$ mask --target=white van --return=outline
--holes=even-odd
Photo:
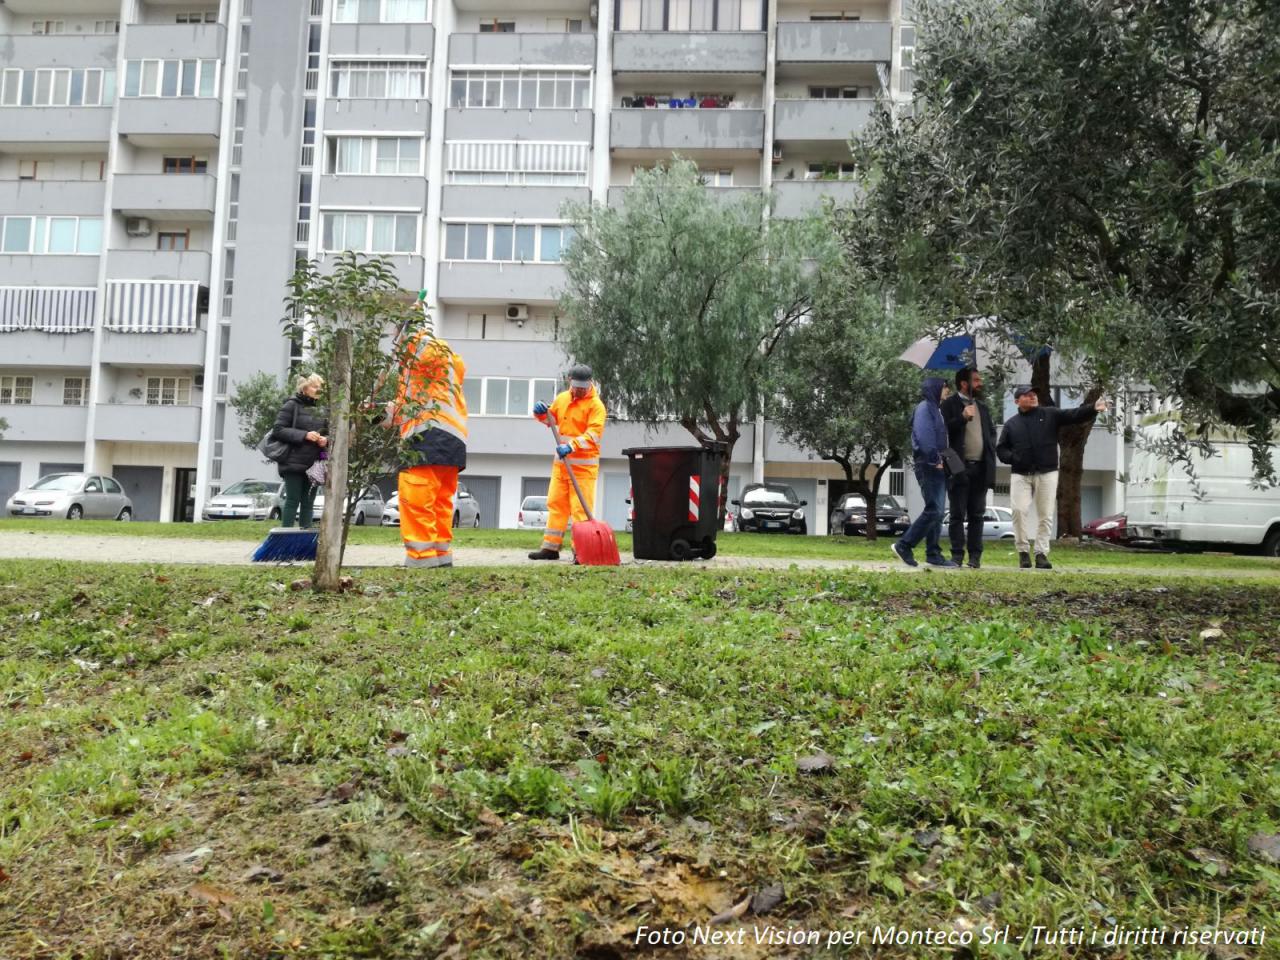
[[[1254,484],[1251,451],[1241,435],[1215,432],[1211,438],[1215,453],[1207,457],[1192,448],[1192,462],[1202,498],[1198,498],[1186,469],[1155,454],[1140,441],[1133,452],[1125,492],[1128,530],[1139,539],[1197,544],[1261,546],[1266,556],[1280,556],[1280,485],[1261,489]],[[1172,414],[1152,418],[1138,430],[1148,438],[1157,441],[1173,430]],[[1280,444],[1272,445],[1273,462],[1280,463]]]

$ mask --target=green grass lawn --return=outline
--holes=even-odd
[[[1275,571],[1280,577],[1280,560],[1257,556],[1194,552],[1176,553],[1144,549],[1134,550],[1098,544],[1053,547],[1053,559],[1064,567],[1135,567],[1141,569]],[[860,537],[805,537],[786,535],[721,533],[717,537],[718,550],[724,556],[822,559],[860,561],[893,561],[887,547],[893,540],[883,538],[871,543]],[[83,521],[0,519],[0,533],[10,531],[260,541],[270,526],[263,522],[230,521],[195,524],[121,523],[110,521]],[[457,549],[478,548],[536,549],[541,539],[537,530],[463,529],[455,531]],[[349,543],[397,545],[401,540],[398,527],[367,526],[350,529]],[[987,543],[983,561],[991,567],[1016,567],[1017,559],[1011,541]],[[631,549],[630,534],[617,533],[620,550],[627,555]],[[923,558],[923,549],[917,549],[918,560]]]
[[[755,944],[755,930],[847,931],[1004,928],[1015,938],[1036,925],[1106,931],[1122,927],[1268,928],[1266,946],[1220,956],[1272,957],[1280,929],[1280,641],[1275,585],[1101,577],[1030,578],[990,572],[961,578],[825,572],[711,572],[691,568],[454,570],[423,577],[392,569],[361,574],[356,592],[324,597],[289,590],[276,571],[179,569],[162,574],[114,565],[0,561],[0,955],[10,958],[548,958],[632,956],[640,927],[686,933],[737,906],[716,929],[745,945],[687,948],[679,956],[964,956],[925,947],[854,944],[830,950]],[[1202,957],[1200,949],[1102,950],[1090,956]],[[973,948],[978,956],[1020,956],[1018,942]],[[1034,956],[1086,956],[1079,946],[1040,946]]]

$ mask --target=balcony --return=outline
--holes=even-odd
[[[449,37],[449,65],[455,67],[474,64],[543,65],[568,65],[595,66],[595,34],[539,33],[455,33]]]
[[[847,141],[854,133],[863,129],[871,117],[876,102],[871,99],[800,99],[776,101],[773,138],[777,141]]]
[[[182,24],[171,23],[167,24],[130,24],[126,27],[125,60],[154,59],[204,59],[220,60],[224,58],[226,49],[226,28],[221,24],[214,23]]]
[[[587,203],[590,199],[590,190],[585,187],[479,185],[446,185],[443,190],[442,216],[500,220],[537,219],[558,219],[564,203]]]
[[[764,32],[614,32],[613,34],[613,68],[616,73],[663,74],[667,73],[750,74],[763,75],[766,67],[767,38]]]
[[[124,404],[105,403],[97,405],[95,412],[94,438],[101,441],[197,444],[199,437],[200,407],[195,405],[167,406],[134,403]]]
[[[559,299],[560,290],[565,284],[564,268],[558,263],[484,263],[447,261],[440,264],[438,290],[441,299],[459,303],[528,302],[554,303]]]
[[[104,153],[110,137],[112,108],[108,106],[95,107],[0,107],[0,123],[6,150],[15,152],[46,149],[55,145],[62,151],[84,150],[85,152]]]
[[[764,111],[752,109],[630,109],[614,109],[611,115],[611,145],[614,150],[668,152],[676,151],[697,156],[696,151],[737,151],[756,156],[763,150],[764,128]]]
[[[329,31],[329,56],[334,57],[420,57],[434,50],[434,26],[428,23],[371,24],[331,24]]]
[[[96,287],[98,282],[99,255],[44,255],[0,254],[0,285],[23,286],[63,286]]]
[[[892,26],[889,22],[858,21],[854,22],[780,22],[777,26],[777,59],[780,64],[837,64],[890,62],[892,55]]]
[[[50,67],[115,69],[118,47],[118,36],[114,34],[100,35],[7,35],[4,40],[4,63],[5,67],[32,68]]]
[[[847,205],[857,199],[860,194],[860,184],[847,180],[775,180],[773,186],[775,201],[774,214],[780,218],[798,219],[821,210],[824,197],[831,197],[837,205]]]
[[[207,286],[210,281],[211,254],[205,251],[170,251],[139,249],[113,249],[107,253],[107,276],[109,280],[183,280],[196,281]]]
[[[0,353],[4,358],[4,364],[16,367],[87,367],[91,364],[93,341],[92,331],[84,331],[72,334],[50,333],[33,330],[24,330],[11,332],[0,332]]]
[[[216,177],[206,174],[124,174],[113,177],[112,209],[127,217],[143,217],[160,221],[167,220],[186,221],[211,219],[215,210],[216,198]]]
[[[531,140],[591,142],[593,134],[593,112],[589,109],[541,109],[451,108],[446,113],[446,140]]]
[[[202,330],[170,333],[126,333],[104,330],[102,334],[100,361],[105,364],[129,367],[157,367],[202,368],[205,362],[206,333]]]
[[[325,101],[324,126],[326,133],[350,131],[368,134],[399,133],[429,136],[430,127],[431,103],[426,99],[345,99],[331,98]]]
[[[390,207],[396,208],[415,207],[426,211],[428,181],[422,176],[362,175],[324,175],[319,180],[319,201],[325,208],[339,208]]]
[[[214,98],[183,97],[177,98],[157,98],[125,97],[118,101],[118,132],[140,146],[165,148],[177,146],[216,147],[220,134],[221,102]]]
[[[757,195],[761,192],[761,186],[731,186],[727,187],[706,187],[708,193],[717,201],[728,203],[733,203],[746,196]],[[620,208],[624,205],[628,192],[632,189],[629,185],[609,186],[607,197],[608,206],[612,208]]]
[[[0,415],[10,424],[5,432],[5,442],[38,442],[83,443],[87,428],[87,406],[41,405],[2,405],[0,409]]]
[[[65,215],[100,216],[103,208],[105,196],[105,181],[58,181],[54,180],[26,181],[0,181],[0,210],[9,215]]]

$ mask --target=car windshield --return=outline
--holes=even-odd
[[[759,487],[746,491],[742,499],[743,505],[751,506],[766,505],[783,505],[794,504],[799,501],[793,489],[789,487]]]
[[[521,509],[528,511],[546,511],[547,497],[527,497],[523,503]]]
[[[223,495],[230,496],[248,496],[264,494],[275,494],[280,484],[262,481],[244,480],[232,484],[223,491]]]
[[[85,482],[85,476],[80,474],[56,474],[40,478],[30,489],[36,490],[55,491],[78,491]]]
[[[903,508],[900,502],[894,497],[890,495],[881,495],[877,497],[877,511],[881,513],[888,511],[902,511]]]
[[[857,509],[865,509],[865,502],[862,496],[858,495],[846,495],[842,504],[842,508],[846,510]]]

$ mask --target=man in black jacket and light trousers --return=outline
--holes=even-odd
[[[958,565],[964,562],[967,528],[968,566],[974,570],[980,567],[983,548],[983,533],[987,493],[994,486],[996,471],[996,435],[992,419],[986,405],[981,401],[982,375],[977,369],[963,368],[955,376],[957,391],[940,404],[948,436],[948,445],[965,461],[965,471],[949,477],[950,539],[952,560]]]
[[[1015,542],[1021,567],[1030,568],[1030,515],[1033,508],[1037,516],[1035,540],[1035,566],[1040,569],[1051,569],[1048,555],[1053,526],[1059,466],[1058,432],[1061,428],[1090,421],[1107,409],[1106,401],[1100,398],[1092,407],[1084,406],[1066,410],[1055,407],[1040,407],[1037,393],[1029,386],[1019,386],[1013,393],[1019,412],[1005,422],[997,444],[997,456],[1011,467],[1010,490]]]

